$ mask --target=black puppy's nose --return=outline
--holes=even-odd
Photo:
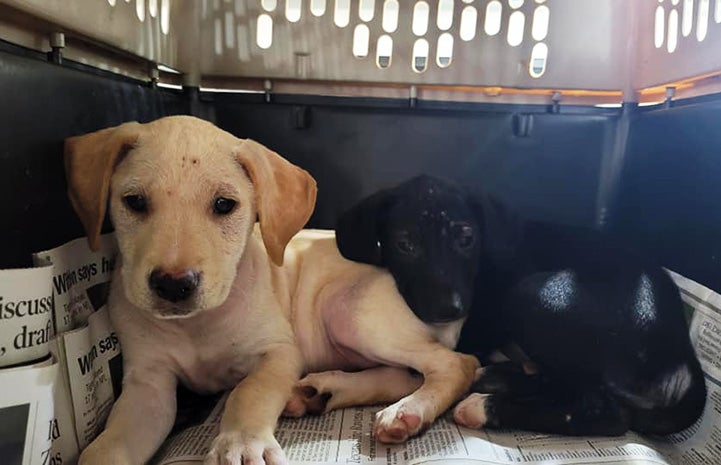
[[[440,310],[439,314],[440,320],[445,321],[452,321],[464,317],[464,307],[461,296],[457,293],[454,292],[450,297],[449,302]]]
[[[200,280],[200,276],[198,272],[190,270],[185,270],[174,273],[167,273],[158,269],[154,269],[149,277],[149,286],[158,297],[171,302],[177,302],[186,300],[193,295],[199,284]]]

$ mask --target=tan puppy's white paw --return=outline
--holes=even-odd
[[[101,434],[101,435],[88,445],[82,452],[77,465],[141,465],[133,462],[126,450],[120,447],[118,443]]]
[[[410,400],[401,400],[377,413],[373,429],[373,435],[380,441],[386,443],[401,443],[420,432],[430,422],[424,418],[423,409],[417,403]]]
[[[268,437],[236,432],[222,432],[215,438],[203,465],[288,465],[288,461],[281,447],[272,435]]]
[[[469,428],[478,429],[482,428],[487,423],[486,404],[487,400],[491,394],[486,394],[472,393],[460,402],[454,409],[453,416],[456,423]]]

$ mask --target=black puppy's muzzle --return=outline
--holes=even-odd
[[[423,298],[417,300],[415,305],[410,305],[412,309],[420,319],[426,323],[449,323],[460,319],[466,317],[466,307],[460,294],[456,292],[437,292],[435,293],[430,293]]]
[[[164,300],[175,303],[187,300],[195,294],[200,282],[200,275],[197,271],[191,270],[184,270],[179,272],[169,273],[156,268],[150,275],[148,280],[150,289],[159,297]]]
[[[439,307],[434,313],[435,318],[433,322],[438,323],[442,323],[454,321],[462,318],[466,316],[465,307],[463,304],[461,296],[457,292],[453,292],[449,297],[447,303],[439,305]]]

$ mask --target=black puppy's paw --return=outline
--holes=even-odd
[[[523,366],[510,362],[506,362],[484,366],[480,371],[471,389],[474,392],[485,394],[503,394],[526,395],[538,392],[542,381],[540,375],[537,373],[530,374]]]
[[[483,427],[489,422],[490,406],[492,395],[488,394],[472,393],[457,404],[453,411],[453,417],[455,422],[459,425],[474,429],[479,429]]]

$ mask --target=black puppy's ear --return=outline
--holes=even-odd
[[[336,241],[341,254],[347,259],[377,266],[382,266],[382,253],[380,241],[380,233],[386,206],[389,195],[389,190],[381,190],[363,200],[342,214],[337,224],[336,231]]]
[[[506,267],[511,267],[521,244],[523,232],[523,223],[521,218],[513,211],[496,198],[486,194],[476,199],[472,202],[476,211],[476,215],[483,230],[481,240],[483,249],[481,254],[490,259],[495,266]]]

